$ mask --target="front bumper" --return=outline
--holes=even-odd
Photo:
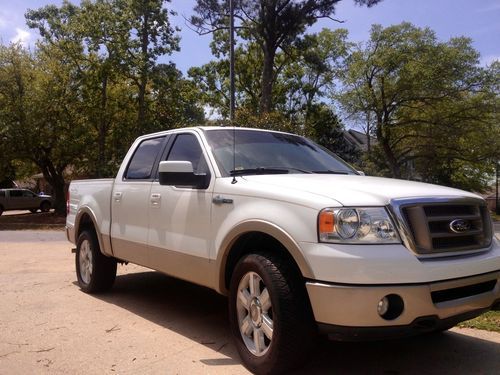
[[[452,326],[458,322],[469,319],[500,304],[500,271],[464,278],[428,283],[397,285],[351,285],[326,283],[310,281],[306,285],[315,318],[321,328],[329,327],[330,333],[337,331],[347,336],[350,331],[354,337],[364,331],[376,329],[382,333],[400,329],[416,326],[426,327],[431,330]],[[383,318],[379,313],[377,307],[380,300],[389,295],[395,295],[401,298],[403,306],[399,315],[393,318]]]

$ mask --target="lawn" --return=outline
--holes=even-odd
[[[462,328],[470,328],[481,329],[491,331],[500,332],[500,311],[490,311],[476,318],[459,324],[458,326]]]

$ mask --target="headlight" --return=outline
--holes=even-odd
[[[318,230],[320,242],[353,243],[373,243],[377,244],[386,243],[399,243],[400,240],[392,221],[384,207],[370,207],[366,208],[326,208],[320,212],[318,220]]]

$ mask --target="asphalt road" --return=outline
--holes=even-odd
[[[74,257],[62,231],[0,231],[0,374],[114,374],[240,374],[247,373],[241,364],[232,342],[227,324],[226,299],[207,289],[189,284],[137,266],[120,266],[116,284],[110,293],[94,296],[83,294],[75,283]],[[297,373],[318,374],[332,373],[367,374],[489,374],[498,373],[500,366],[500,334],[481,331],[454,329],[450,332],[394,341],[365,343],[338,343],[322,340],[308,367]]]

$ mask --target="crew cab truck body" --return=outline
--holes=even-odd
[[[48,212],[52,206],[53,200],[50,195],[40,194],[36,194],[27,189],[11,188],[9,189],[0,189],[0,216],[4,211],[15,210],[28,210],[33,213],[37,212],[39,210],[42,212]]]
[[[66,231],[69,240],[77,245],[76,266],[80,287],[86,292],[99,292],[111,288],[115,277],[117,261],[132,262],[211,288],[229,297],[230,324],[243,364],[256,373],[276,373],[285,371],[303,362],[312,346],[317,330],[337,339],[362,339],[366,337],[386,337],[445,329],[500,305],[500,244],[493,234],[491,219],[482,198],[467,192],[429,184],[362,176],[338,158],[306,139],[290,134],[252,129],[199,127],[167,131],[138,138],[128,152],[115,179],[75,181],[70,184]]]

